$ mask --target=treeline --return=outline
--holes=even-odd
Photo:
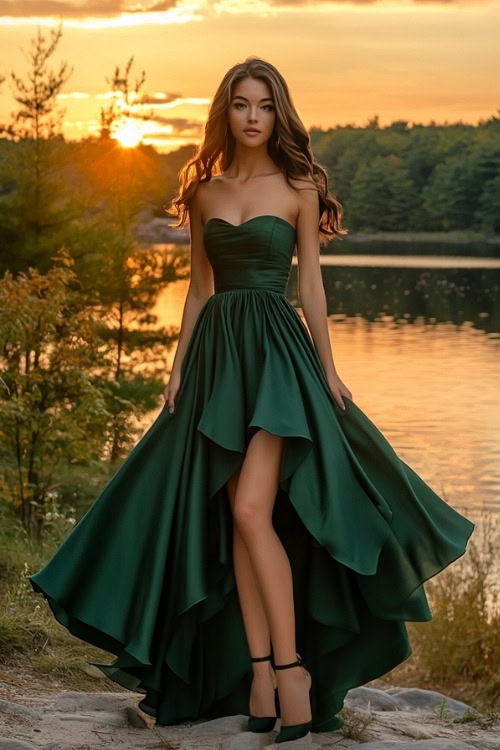
[[[376,117],[365,127],[346,126],[325,130],[314,129],[310,132],[313,150],[317,159],[327,167],[334,192],[345,208],[345,224],[352,231],[435,231],[468,230],[482,232],[488,235],[500,233],[500,117],[493,116],[475,126],[461,123],[441,125],[435,124],[410,126],[407,121],[397,121],[381,129]]]
[[[500,234],[500,117],[493,116],[477,125],[449,124],[411,125],[403,120],[381,128],[376,117],[367,127],[341,126],[325,130],[314,128],[309,132],[315,158],[328,169],[330,188],[344,207],[344,225],[352,232],[433,232],[461,230],[478,232],[488,236]],[[168,154],[160,154],[151,146],[140,145],[134,149],[121,149],[115,140],[102,136],[67,143],[60,136],[58,157],[65,166],[58,173],[66,196],[75,195],[79,207],[78,220],[81,226],[98,221],[104,180],[119,185],[123,165],[115,165],[115,160],[128,162],[128,168],[143,175],[137,191],[129,195],[139,218],[146,219],[150,216],[166,217],[165,207],[178,189],[177,172],[195,150],[195,143]],[[23,160],[23,145],[0,138],[0,185],[1,207],[7,208],[19,186],[15,176],[6,174],[6,166]],[[1,216],[2,266],[22,263],[16,248],[18,239],[12,225],[21,218],[10,212]],[[43,232],[36,222],[34,203],[20,208],[25,211],[24,229]]]

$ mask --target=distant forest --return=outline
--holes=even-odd
[[[349,229],[367,231],[433,231],[470,230],[491,234],[500,233],[500,117],[494,116],[478,125],[450,124],[411,125],[403,120],[381,128],[376,117],[366,127],[346,126],[327,130],[313,129],[310,133],[314,157],[328,169],[334,193],[345,209],[345,223]]]

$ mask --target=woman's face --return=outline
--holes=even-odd
[[[232,132],[237,142],[247,147],[259,146],[266,142],[272,134],[276,117],[274,105],[271,92],[267,84],[260,80],[248,77],[236,83],[229,109],[229,124]],[[259,132],[252,134],[244,131],[255,128]]]

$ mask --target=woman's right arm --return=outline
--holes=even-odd
[[[214,292],[214,286],[213,271],[205,251],[203,239],[203,229],[200,194],[204,191],[199,185],[197,191],[190,205],[189,219],[190,227],[190,281],[183,311],[180,332],[169,381],[164,391],[164,396],[170,412],[174,411],[174,400],[180,385],[180,375],[182,362],[196,322],[202,308]]]

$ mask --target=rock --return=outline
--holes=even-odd
[[[166,726],[157,726],[154,717],[143,712],[137,705],[143,694],[134,691],[83,693],[72,691],[29,696],[29,707],[11,700],[0,700],[0,723],[3,722],[0,750],[108,750],[169,747],[181,750],[308,750],[326,750],[333,747],[366,750],[500,750],[500,723],[492,726],[486,717],[465,704],[434,691],[403,688],[384,690],[366,686],[350,689],[346,695],[344,723],[341,731],[310,733],[303,738],[285,743],[275,743],[280,726],[279,719],[271,733],[248,732],[248,716],[241,714],[207,720],[203,718]],[[28,700],[28,694],[11,697],[19,701]],[[442,704],[445,711],[438,712]]]
[[[91,664],[83,665],[83,671],[90,676],[96,679],[100,679],[104,680],[107,679],[107,675],[101,670],[97,667]]]
[[[303,750],[303,748],[307,750],[320,750],[320,746],[314,743],[313,742],[311,731],[308,734],[301,738],[293,740],[277,743],[273,742],[272,744],[267,745],[268,750]]]
[[[364,687],[357,687],[349,690],[345,698],[344,704],[350,707],[354,706],[362,708],[368,708],[379,711],[397,711],[402,709],[395,698],[389,695],[384,691],[379,689]]]
[[[41,717],[41,713],[31,708],[29,708],[21,704],[12,702],[4,699],[0,699],[0,714],[10,714],[27,719],[30,721],[40,721]]]
[[[125,710],[125,715],[129,725],[137,729],[148,729],[149,727],[148,723],[144,716],[137,707],[127,706]]]
[[[65,713],[57,718],[61,721],[71,721],[104,724],[110,726],[121,726],[128,725],[128,721],[124,712],[93,711],[85,712]]]
[[[459,740],[453,739],[432,739],[413,742],[402,742],[389,740],[383,741],[371,742],[353,745],[351,746],[350,750],[444,750],[470,750],[471,746]]]
[[[56,694],[53,698],[53,710],[58,712],[101,711],[116,712],[135,705],[132,699],[129,695],[117,694],[106,692],[88,693],[84,693],[72,691],[67,691]],[[131,692],[130,696],[134,696]]]
[[[401,708],[422,711],[429,711],[433,712],[439,709],[444,698],[444,709],[460,716],[469,711],[477,713],[472,707],[462,702],[446,696],[438,692],[416,688],[401,689],[396,693],[392,692],[391,697],[399,704]]]
[[[269,733],[258,733],[246,731],[230,737],[222,746],[222,750],[259,750],[264,747],[268,747],[269,737]]]
[[[248,717],[241,714],[217,718],[210,720],[201,722],[194,725],[191,732],[191,736],[198,736],[218,734],[237,734],[247,731],[247,727]]]
[[[138,226],[136,230],[136,236],[138,240],[147,243],[189,243],[189,232],[187,228],[174,229],[170,225],[175,222],[170,218],[166,218],[154,217]]]

